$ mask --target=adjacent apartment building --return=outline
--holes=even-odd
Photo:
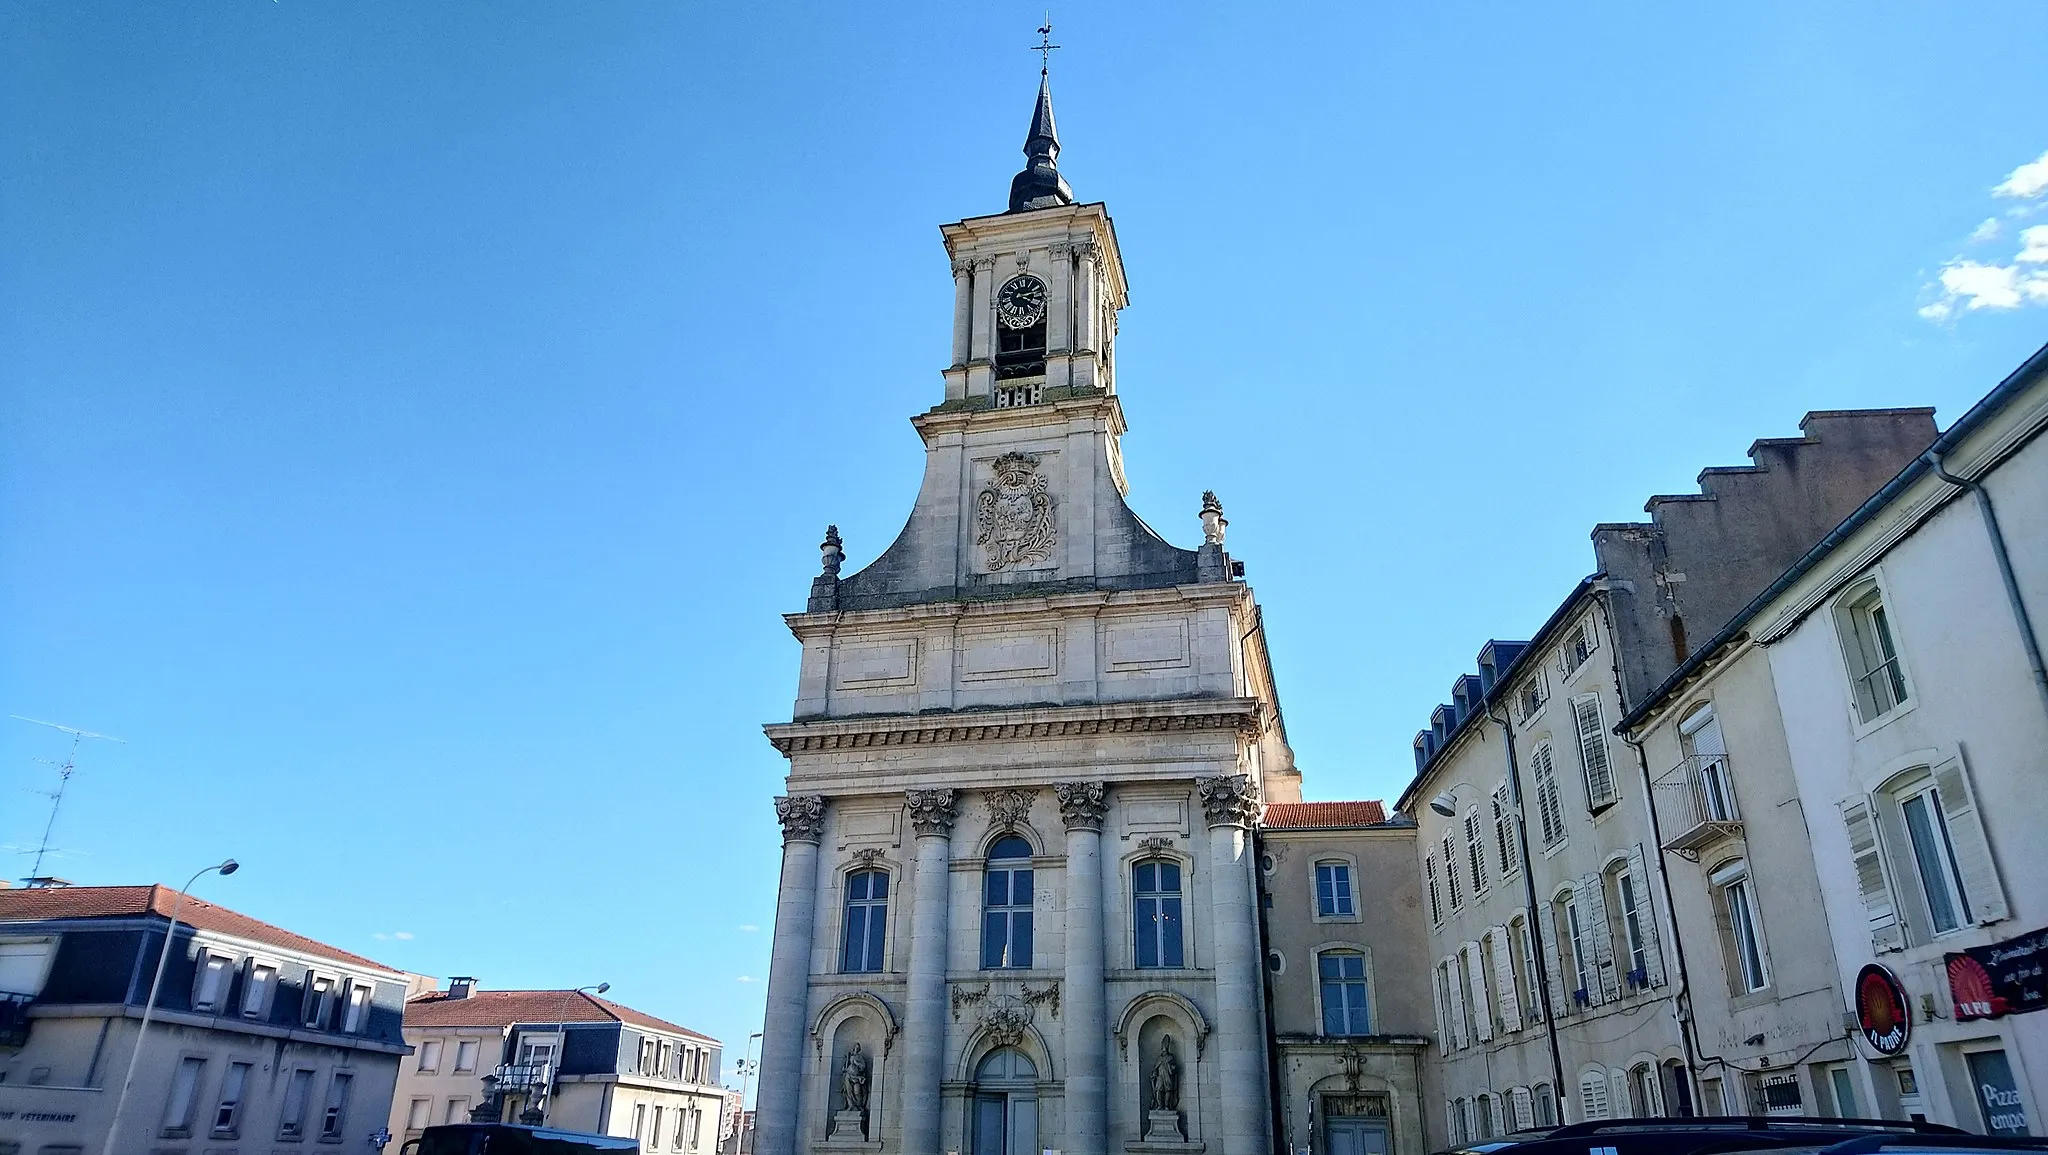
[[[404,1004],[404,1037],[414,1052],[403,1068],[390,1110],[390,1131],[399,1139],[416,1137],[426,1126],[474,1120],[541,1123],[573,1130],[634,1137],[645,1151],[708,1155],[717,1149],[728,1092],[720,1084],[721,1044],[708,1036],[578,990],[481,990],[474,978],[457,977],[443,990],[429,988]]]
[[[167,1155],[247,1149],[281,1152],[360,1146],[386,1119],[405,1044],[400,1028],[406,977],[394,969],[202,900],[187,898],[164,886],[0,889],[0,1152],[74,1152],[102,1150],[118,1103],[122,1105],[118,1149]],[[146,1038],[138,1031],[175,906],[179,915]],[[139,1046],[142,1050],[125,1101],[121,1087]]]
[[[1994,1134],[2039,1134],[2048,1100],[2048,1018],[2040,975],[2048,959],[2048,804],[2041,789],[2048,753],[2048,685],[2040,628],[2048,609],[2048,349],[2042,350],[1973,408],[1743,609],[1624,720],[1658,768],[1656,818],[1673,862],[1673,905],[1693,968],[1700,1015],[1725,1014],[1731,1036],[1762,1038],[1763,1062],[1728,1063],[1728,1077],[1709,1083],[1731,1108],[1747,1100],[1810,1113],[1924,1118]]]
[[[1674,949],[1662,861],[1641,756],[1611,732],[1633,704],[1691,656],[1688,638],[1708,636],[1934,439],[1931,410],[1909,409],[1810,413],[1798,438],[1762,439],[1750,447],[1751,466],[1703,470],[1698,494],[1653,497],[1647,522],[1595,526],[1596,572],[1575,587],[1528,642],[1489,641],[1414,742],[1417,775],[1396,806],[1417,820],[1418,863],[1427,922],[1445,1144],[1470,1142],[1531,1125],[1630,1115],[1688,1115],[1697,1110],[1695,1072],[1703,1061],[1680,954]]]
[[[1257,841],[1276,1114],[1277,1149],[1344,1155],[1387,1155],[1429,1151],[1422,1106],[1435,1096],[1424,1089],[1429,1077],[1428,965],[1421,928],[1421,888],[1414,875],[1416,825],[1405,817],[1389,818],[1379,801],[1272,803],[1265,810]]]

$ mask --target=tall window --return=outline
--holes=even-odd
[[[848,874],[847,879],[841,961],[841,971],[847,973],[883,971],[889,880],[888,872],[879,870],[863,870]]]
[[[1135,956],[1138,968],[1179,968],[1184,965],[1181,869],[1178,863],[1164,860],[1151,860],[1134,864],[1133,871]]]
[[[1503,879],[1512,874],[1519,868],[1519,844],[1515,834],[1512,807],[1507,784],[1503,784],[1494,791],[1491,802],[1494,833],[1497,848],[1500,871]]]
[[[1705,817],[1711,821],[1734,821],[1737,812],[1728,768],[1725,741],[1720,723],[1709,705],[1701,709],[1681,723],[1681,735],[1697,773],[1700,798]]]
[[[476,1039],[458,1040],[454,1071],[459,1074],[475,1072],[480,1044]]]
[[[1354,1036],[1371,1034],[1371,1025],[1363,954],[1355,951],[1334,950],[1323,952],[1317,957],[1323,1020],[1323,1034],[1327,1036]]]
[[[1899,797],[1898,802],[1916,873],[1927,902],[1931,925],[1935,934],[1954,930],[1973,921],[1966,896],[1959,885],[1954,846],[1944,817],[1939,788],[1930,783]]]
[[[1887,609],[1874,580],[1851,592],[1838,604],[1836,616],[1858,713],[1863,722],[1870,722],[1892,711],[1909,697]]]
[[[1471,875],[1472,889],[1475,895],[1484,894],[1489,886],[1486,851],[1480,812],[1476,808],[1466,815],[1464,822],[1465,848]]]
[[[231,1135],[237,1130],[241,1108],[245,1093],[248,1076],[253,1064],[245,1062],[230,1063],[223,1080],[221,1091],[212,1125],[213,1132],[217,1135]]]
[[[338,1138],[342,1136],[345,1125],[345,1116],[354,1077],[349,1073],[337,1072],[331,1076],[322,1116],[321,1138]]]
[[[1731,985],[1737,993],[1757,991],[1768,985],[1767,957],[1755,906],[1754,893],[1745,861],[1738,859],[1716,868],[1709,876],[1716,893],[1717,914],[1724,927],[1723,949],[1730,961]]]
[[[1533,1110],[1536,1125],[1540,1127],[1549,1127],[1558,1125],[1555,1096],[1551,1087],[1545,1083],[1538,1083],[1532,1089]]]
[[[1516,1002],[1526,1021],[1540,1020],[1536,999],[1532,995],[1535,975],[1532,945],[1527,920],[1517,917],[1508,923],[1508,948],[1513,974]]]
[[[224,1009],[234,965],[232,959],[219,955],[207,953],[202,954],[194,989],[193,1008],[199,1011],[217,1012]]]
[[[984,909],[982,931],[981,964],[983,968],[1028,968],[1032,961],[1033,875],[1030,844],[1020,837],[1010,834],[999,839],[990,849],[984,879]]]
[[[1597,696],[1589,695],[1572,699],[1571,705],[1577,733],[1589,809],[1600,810],[1616,801],[1616,787],[1608,750],[1606,730]]]
[[[1442,923],[1443,913],[1439,884],[1436,853],[1432,852],[1425,856],[1425,870],[1427,893],[1432,923]]]
[[[444,1043],[437,1039],[429,1039],[421,1042],[417,1054],[417,1070],[423,1073],[436,1073],[440,1066]]]
[[[1617,906],[1621,914],[1628,962],[1628,981],[1631,986],[1639,987],[1648,986],[1647,950],[1642,918],[1636,891],[1636,881],[1630,870],[1624,867],[1612,874]]]
[[[342,1030],[347,1033],[356,1034],[363,1033],[368,1028],[374,990],[370,984],[352,980],[348,985]]]
[[[288,1080],[280,1114],[280,1138],[298,1138],[304,1135],[304,1118],[314,1072],[308,1069],[297,1069],[292,1072]]]
[[[199,1057],[184,1057],[174,1071],[162,1126],[166,1134],[177,1135],[189,1132],[192,1123],[199,1081],[207,1061]]]
[[[304,1023],[307,1027],[318,1030],[326,1030],[333,1021],[336,982],[335,978],[309,973],[303,996]]]
[[[1591,979],[1590,952],[1581,921],[1581,915],[1575,900],[1567,896],[1560,905],[1561,920],[1568,940],[1570,974],[1575,985],[1573,999],[1582,1006],[1589,1002],[1592,989]]]
[[[271,999],[277,986],[278,968],[271,965],[251,962],[244,986],[241,1013],[248,1018],[261,1018],[269,1012]]]
[[[1544,846],[1552,846],[1563,838],[1565,833],[1559,791],[1556,780],[1552,744],[1545,742],[1537,747],[1532,757],[1537,803]]]
[[[1347,917],[1354,914],[1351,875],[1348,863],[1340,861],[1325,861],[1316,863],[1317,912],[1320,917]]]

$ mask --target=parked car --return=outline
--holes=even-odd
[[[427,1127],[419,1137],[404,1142],[400,1155],[587,1155],[592,1152],[638,1152],[640,1143],[630,1138],[510,1124],[468,1123]]]
[[[1445,1155],[1723,1155],[1736,1152],[1767,1151],[1796,1155],[1792,1148],[1812,1152],[1859,1140],[1920,1140],[1938,1145],[1947,1140],[1980,1138],[1958,1129],[1937,1124],[1904,1121],[1765,1116],[1714,1116],[1681,1118],[1629,1118],[1580,1122],[1545,1131],[1523,1132],[1457,1148]],[[1883,1144],[1860,1155],[1873,1155],[1878,1151],[1903,1153],[1914,1148]]]

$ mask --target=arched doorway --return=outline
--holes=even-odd
[[[993,1051],[977,1067],[973,1086],[972,1155],[1034,1155],[1038,1150],[1037,1138],[1036,1067],[1028,1056],[1013,1047]]]

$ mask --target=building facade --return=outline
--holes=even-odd
[[[404,1005],[404,1036],[413,1049],[392,1097],[390,1131],[400,1139],[415,1137],[427,1126],[470,1121],[534,1122],[567,1129],[636,1138],[644,1151],[707,1155],[717,1149],[729,1094],[719,1084],[722,1046],[713,1038],[581,991],[494,991],[480,989],[473,978],[455,978],[446,989],[417,994]]]
[[[1809,952],[1832,962],[1837,1015],[1851,1015],[1855,1035],[1830,1062],[1805,1063],[1797,1089],[1822,1112],[1924,1118],[1991,1133],[2038,1134],[2048,1098],[2048,1027],[2038,974],[2048,961],[2048,861],[2037,850],[2048,831],[2048,806],[2038,789],[2048,743],[2048,691],[2039,627],[2048,599],[2048,483],[2048,349],[2044,349],[1960,419],[1756,599],[1626,721],[1668,761],[1693,775],[1686,791],[1705,796],[1697,861],[1717,917],[1746,878],[1764,895],[1786,890],[1780,913],[1724,936],[1736,979],[1772,996],[1778,975]],[[1723,734],[1731,767],[1739,734],[1759,756],[1765,778],[1797,791],[1793,806],[1758,792],[1757,776],[1736,775],[1732,807],[1713,799],[1715,757]],[[1781,838],[1810,843],[1811,880],[1763,856]],[[1803,830],[1761,830],[1762,808],[1800,814]],[[1824,911],[1828,944],[1812,943],[1815,910]]]
[[[1432,968],[1445,1143],[1471,1142],[1526,1126],[1631,1115],[1685,1115],[1697,1110],[1699,1067],[1714,1060],[1698,1041],[1701,1007],[1686,995],[1686,954],[1675,936],[1646,758],[1612,731],[1634,704],[1691,656],[1688,638],[1709,636],[1933,438],[1928,409],[1808,413],[1799,437],[1754,442],[1749,466],[1703,470],[1698,494],[1653,496],[1647,523],[1599,524],[1592,533],[1598,571],[1577,585],[1529,642],[1490,641],[1415,741],[1416,776],[1397,806],[1416,818]]]
[[[789,762],[786,796],[776,799],[784,846],[760,1067],[757,1144],[765,1155],[831,1150],[939,1153],[1269,1152],[1269,1083],[1251,828],[1263,803],[1299,798],[1253,599],[1224,549],[1224,517],[1213,497],[1202,504],[1203,545],[1183,550],[1160,538],[1126,506],[1114,331],[1128,294],[1114,229],[1101,204],[1077,204],[1059,173],[1049,90],[1042,84],[1008,211],[943,227],[955,285],[952,356],[937,405],[912,420],[926,447],[926,476],[906,528],[859,573],[840,577],[843,547],[832,530],[806,611],[786,619],[802,647],[794,716],[766,731]]]
[[[0,1151],[103,1150],[119,1105],[118,1151],[160,1153],[319,1150],[334,1143],[357,1147],[386,1119],[405,1044],[400,1031],[405,975],[369,960],[161,886],[0,889],[0,1030]],[[178,917],[146,1037],[138,1031],[175,908]],[[134,1083],[121,1094],[132,1059]]]
[[[1422,1105],[1435,1100],[1429,1065],[1432,1033],[1420,885],[1414,873],[1416,825],[1405,818],[1388,819],[1380,802],[1342,801],[1269,804],[1257,837],[1277,1111],[1276,1150],[1334,1155],[1374,1155],[1428,1151]]]

